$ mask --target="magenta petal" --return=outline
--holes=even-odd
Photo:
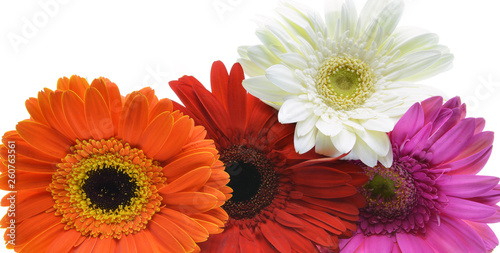
[[[498,183],[500,179],[496,177],[487,176],[469,175],[454,175],[449,177],[441,177],[437,182],[441,191],[449,196],[453,196],[463,198],[472,198],[489,191],[493,189]]]
[[[443,102],[443,98],[439,96],[435,96],[427,99],[421,102],[421,103],[425,116],[424,126],[430,122],[434,122],[438,115],[441,110]]]
[[[424,239],[417,235],[415,235],[404,233],[397,233],[396,236],[399,247],[403,253],[412,253],[431,252],[435,252],[433,249]]]
[[[454,197],[448,195],[448,206],[442,210],[442,214],[443,213],[452,217],[474,221],[477,221],[488,218],[496,213],[496,210],[494,206],[487,205],[473,201],[468,200]]]
[[[468,224],[461,220],[443,216],[441,219],[441,225],[446,229],[448,229],[454,233],[457,237],[461,239],[462,242],[466,242],[465,244],[468,249],[468,252],[485,252],[485,247],[484,243],[482,239]]]
[[[339,244],[341,252],[349,253],[356,252],[356,251],[365,240],[365,237],[363,233],[357,233],[349,239],[341,239]]]
[[[410,154],[421,152],[424,147],[425,147],[431,132],[432,126],[431,122],[430,123],[426,125],[416,134],[407,142],[404,145],[401,149],[400,156],[404,156]]]
[[[392,252],[394,245],[394,241],[390,238],[388,236],[380,235],[371,235],[373,236],[366,237],[366,238],[363,245],[364,247],[364,252],[381,252],[379,253],[388,252]]]
[[[446,167],[450,169],[450,174],[475,174],[479,172],[484,166],[488,160],[491,154],[492,150],[492,145],[489,148],[464,159],[445,164],[445,168]]]
[[[496,205],[500,200],[500,185],[497,185],[493,190],[475,197],[476,198],[471,199],[471,200],[485,204],[490,205]]]
[[[460,155],[454,158],[453,160],[457,160],[470,156],[490,147],[493,143],[494,137],[494,133],[489,131],[485,132],[482,132],[474,135],[469,142],[467,146]]]
[[[476,118],[476,121],[475,134],[479,133],[484,130],[485,124],[485,120],[482,118]]]
[[[448,225],[451,223],[450,218],[445,216],[441,216],[441,222],[439,225],[435,222],[430,222],[427,224],[426,235],[426,240],[429,244],[432,247],[438,252],[451,252],[458,253],[465,252],[463,253],[472,252],[484,252],[484,247],[482,251],[470,251],[467,244],[472,243],[476,243],[469,241],[473,238],[481,242],[482,241],[477,234],[466,237],[462,236],[460,231],[456,231],[452,226]],[[453,222],[459,222],[464,223],[461,221],[454,218]]]
[[[397,123],[392,131],[391,140],[393,144],[396,143],[399,147],[407,139],[412,136],[422,128],[424,121],[424,113],[421,105],[417,103],[413,104]]]
[[[461,106],[461,102],[460,97],[456,96],[457,97],[454,97],[446,102],[443,106],[445,108],[449,108],[451,109],[456,108],[460,106]]]
[[[483,240],[484,243],[487,251],[492,251],[499,243],[498,239],[495,234],[489,226],[485,224],[467,221],[465,221]]]
[[[450,160],[459,155],[462,150],[466,147],[474,131],[475,122],[473,118],[469,118],[461,121],[454,127],[447,132],[432,145],[429,150],[433,155],[431,162],[432,165],[438,165]]]
[[[442,112],[438,115],[438,117],[433,123],[433,127],[430,142],[431,143],[438,139],[444,134],[456,125],[460,120],[460,112],[458,108],[452,109],[443,108]]]

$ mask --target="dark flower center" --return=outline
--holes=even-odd
[[[117,210],[120,206],[124,207],[130,204],[133,197],[136,197],[136,191],[138,187],[134,179],[124,172],[114,167],[104,166],[97,170],[88,171],[88,177],[82,187],[87,197],[91,202],[94,208],[99,208],[108,211],[112,211]]]
[[[360,209],[360,216],[359,227],[365,235],[380,234],[390,234],[399,232],[414,233],[425,233],[425,226],[432,216],[439,216],[439,211],[446,203],[446,198],[440,196],[442,195],[436,187],[434,181],[441,175],[430,170],[428,165],[411,157],[406,156],[394,159],[393,165],[389,168],[379,165],[372,167],[361,165],[364,169],[366,174],[369,178],[369,182],[359,189],[361,194],[366,198],[367,203],[366,207]]]
[[[271,204],[278,189],[278,176],[274,169],[273,165],[265,155],[256,149],[244,146],[232,146],[221,152],[220,160],[224,162],[225,166],[225,170],[230,176],[230,181],[228,185],[233,189],[233,197],[223,205],[224,210],[228,213],[231,218],[238,219],[252,218],[264,208]]]

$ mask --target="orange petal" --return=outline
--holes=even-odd
[[[194,126],[194,121],[187,116],[184,116],[175,121],[170,135],[160,151],[157,155],[157,159],[161,161],[166,160],[180,152],[185,144],[191,133]]]
[[[131,101],[125,103],[122,113],[120,121],[120,125],[118,131],[118,136],[123,140],[129,143],[131,146],[135,146],[139,144],[140,138],[148,123],[148,102],[145,96],[141,94],[137,94],[139,95],[129,97],[127,101]]]
[[[162,203],[166,205],[167,208],[170,208],[175,210],[179,210],[185,213],[191,213],[204,212],[209,210],[213,208],[217,205],[217,198],[213,195],[205,193],[195,192],[182,192],[178,193],[166,194],[162,195],[163,198]]]
[[[158,242],[154,241],[148,230],[144,230],[138,233],[137,233],[132,236],[133,240],[135,240],[135,244],[138,251],[139,252],[143,252],[160,253],[159,247],[158,246]],[[176,251],[178,252],[182,252],[182,246],[181,248],[179,244],[181,251]],[[163,251],[166,252],[171,252],[169,251]]]
[[[15,175],[15,179],[10,179],[8,174],[4,174],[0,175],[0,189],[5,190],[18,190],[16,191],[30,189],[46,188],[52,181],[52,174],[44,174],[30,173],[18,171]],[[10,185],[14,185],[16,188],[10,188]],[[8,181],[13,180],[15,181]]]
[[[35,98],[28,98],[30,99],[26,100],[25,105],[29,114],[30,114],[31,118],[32,119],[37,122],[44,124],[48,126],[49,125],[47,121],[45,119],[41,110],[40,109],[38,102],[39,101]]]
[[[70,89],[69,88],[69,79],[66,77],[61,77],[63,78],[59,78],[57,82],[57,89],[63,91]]]
[[[195,242],[201,242],[206,240],[208,236],[208,232],[205,228],[195,221],[188,216],[180,212],[170,209],[166,208],[162,208],[160,212],[156,215],[160,215],[164,216],[174,223],[179,227],[185,231],[192,237]]]
[[[172,112],[173,108],[173,106],[172,101],[166,98],[159,100],[157,104],[153,107],[150,106],[150,118],[149,120],[151,121],[156,118],[156,117],[162,113],[167,112]]]
[[[74,75],[70,77],[69,82],[69,90],[71,90],[75,92],[83,101],[84,97],[85,91],[89,86],[87,80],[76,75]]]
[[[109,108],[109,97],[108,92],[105,81],[103,78],[96,78],[98,79],[94,79],[91,84],[90,87],[94,88],[98,90],[100,94],[103,98],[106,103],[106,104]]]
[[[150,108],[154,108],[158,102],[158,99],[156,95],[155,94],[154,90],[149,87],[146,87],[139,90],[139,94],[140,93],[146,97],[148,101],[149,107]]]
[[[42,173],[53,174],[57,169],[56,165],[54,164],[37,161],[20,154],[16,154],[15,167],[17,171],[21,171],[38,173]]]
[[[22,253],[41,252],[48,252],[47,249],[54,240],[54,239],[60,237],[64,232],[65,234],[64,225],[62,224],[55,224],[45,229],[47,230],[42,233],[41,233],[35,238],[26,245],[22,247],[21,251],[18,251]],[[17,241],[16,239],[16,243],[18,243]]]
[[[49,247],[47,251],[48,252],[70,252],[70,251],[81,237],[83,237],[82,234],[74,229],[68,229],[70,230],[65,230],[57,237],[53,239],[55,239]]]
[[[144,152],[147,156],[152,158],[156,158],[155,155],[159,152],[161,148],[164,144],[171,132],[174,122],[173,118],[170,114],[170,112],[164,112],[156,117],[146,128],[140,138],[139,146]]]
[[[17,198],[16,201],[17,203],[15,217],[17,222],[21,222],[27,219],[43,212],[51,208],[55,203],[50,192],[41,192],[31,196],[31,198],[21,202]]]
[[[165,243],[168,244],[180,244],[185,252],[189,252],[195,248],[196,244],[189,234],[174,223],[164,216],[160,215],[155,215],[151,221],[149,229],[150,229],[152,235],[156,236],[157,242],[161,244]],[[179,252],[184,252],[182,251],[176,251]]]
[[[62,103],[62,97],[64,92],[60,91],[56,91],[55,93],[51,93],[49,98],[51,105],[51,107],[55,117],[58,121],[60,126],[61,126],[61,133],[64,133],[68,138],[69,139],[75,141],[77,138],[76,134],[74,133],[65,116]]]
[[[29,242],[38,236],[42,235],[49,229],[55,225],[61,224],[61,217],[57,217],[54,213],[42,213],[15,225],[17,227],[16,231],[22,231],[22,233],[16,233],[16,245],[21,245],[25,244]]]
[[[206,182],[209,178],[211,174],[211,170],[209,166],[205,166],[193,170],[183,175],[172,182],[168,183],[167,186],[163,187],[159,192],[163,194],[179,192],[184,191],[198,191]]]
[[[81,244],[75,251],[75,253],[84,253],[93,252],[93,250],[96,244],[99,239],[95,237],[88,237],[88,239]]]
[[[135,245],[135,241],[132,237],[134,236],[129,234],[130,235],[122,235],[117,244],[117,252],[124,253],[137,253],[137,250]]]
[[[93,253],[104,253],[115,252],[116,246],[116,242],[114,239],[110,238],[108,238],[98,239],[94,247]]]
[[[70,147],[73,143],[57,131],[42,124],[36,122],[30,121],[20,121],[17,126],[16,129],[21,137],[27,142],[34,147],[43,152],[51,156],[63,158],[70,151]]]
[[[205,221],[206,220],[197,219],[193,218],[193,220],[194,220],[202,226],[211,234],[217,234],[222,232],[223,231],[218,225],[211,222]]]
[[[63,93],[62,98],[62,102],[64,114],[67,120],[73,131],[80,140],[83,140],[91,138],[91,134],[86,121],[85,116],[85,110],[83,101],[75,92],[70,90]]]
[[[112,120],[115,127],[115,131],[114,135],[118,135],[118,129],[120,118],[122,111],[122,97],[118,88],[117,85],[104,78],[102,78],[106,83],[109,99],[109,109],[111,113]]]
[[[173,161],[164,167],[162,171],[167,178],[168,182],[185,174],[194,169],[205,166],[210,166],[214,163],[215,158],[213,154],[208,152],[200,152],[198,153],[190,154]]]
[[[47,89],[47,91],[45,92],[39,92],[38,95],[38,101],[40,109],[42,112],[44,117],[50,126],[54,129],[62,133],[65,133],[60,125],[58,120],[55,116],[52,109],[51,104],[49,97],[51,93],[55,93]]]
[[[99,140],[103,139],[107,139],[113,136],[114,132],[114,128],[110,112],[104,99],[99,91],[95,88],[90,88],[86,90],[85,97],[85,113],[88,125],[91,133],[94,139]]]
[[[199,213],[195,214],[191,214],[190,217],[197,220],[202,220],[216,225],[220,228],[223,228],[225,224],[224,223],[224,222],[218,219],[217,218],[205,213]]]
[[[42,152],[32,146],[19,136],[17,132],[14,131],[14,134],[7,136],[4,135],[3,141],[4,145],[7,145],[9,141],[15,142],[15,149],[17,155],[21,154],[34,160],[49,163],[59,163],[62,159],[59,157],[55,157]],[[3,159],[7,159],[8,155],[8,149],[4,146],[0,146],[0,154]]]

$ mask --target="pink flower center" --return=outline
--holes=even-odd
[[[374,167],[363,166],[366,174],[370,180],[359,190],[367,200],[367,206],[361,209],[359,227],[365,235],[380,234],[388,234],[400,232],[425,233],[425,225],[431,217],[438,215],[440,210],[446,205],[446,199],[438,190],[435,185],[435,181],[439,176],[428,169],[428,165],[417,160],[411,157],[395,157],[395,160],[391,168],[386,168],[380,164]]]

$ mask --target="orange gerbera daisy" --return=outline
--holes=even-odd
[[[315,243],[333,250],[338,250],[338,238],[350,236],[355,229],[360,207],[364,206],[364,199],[357,191],[367,180],[358,166],[330,158],[321,158],[313,153],[300,155],[295,152],[293,140],[295,126],[279,124],[275,110],[247,93],[241,85],[244,75],[240,65],[235,63],[229,76],[222,62],[215,62],[212,68],[211,78],[212,94],[193,77],[185,76],[169,83],[186,107],[174,103],[174,107],[193,117],[195,122],[205,126],[209,137],[214,139],[215,143],[221,154],[221,158],[231,179],[229,185],[233,190],[233,197],[222,206],[230,217],[223,233],[215,235],[200,245],[203,252],[261,252],[265,253],[280,252],[318,252]]]
[[[9,170],[15,168],[15,190],[2,199],[2,206],[9,206],[11,196],[15,196],[15,209],[10,208],[7,214],[14,213],[15,217],[6,214],[1,221],[2,227],[12,226],[11,219],[15,219],[15,241],[10,242],[9,229],[5,234],[8,248],[22,252],[199,252],[198,243],[206,240],[210,234],[220,233],[228,216],[221,207],[230,195],[231,189],[225,185],[230,181],[212,141],[205,139],[206,132],[202,126],[195,126],[192,119],[173,109],[172,101],[165,99],[158,99],[149,87],[123,97],[115,84],[104,78],[95,79],[90,86],[83,77],[59,78],[56,91],[46,89],[38,93],[38,98],[29,98],[25,104],[32,118],[18,123],[15,131],[6,132],[0,145],[1,163],[0,189],[12,191]],[[15,163],[11,161],[12,150],[15,150]]]

